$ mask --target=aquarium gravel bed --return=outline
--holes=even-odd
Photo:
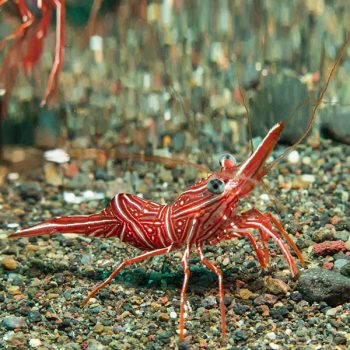
[[[278,202],[284,226],[299,246],[306,261],[306,266],[299,279],[292,280],[286,263],[278,249],[270,243],[271,265],[268,271],[261,270],[253,250],[247,241],[237,239],[205,248],[207,257],[221,267],[224,273],[225,301],[227,312],[227,335],[225,344],[220,343],[220,313],[217,297],[217,277],[203,267],[195,253],[190,258],[191,275],[187,296],[186,341],[180,346],[178,342],[178,324],[180,293],[183,276],[180,250],[165,257],[157,257],[127,268],[83,308],[79,306],[90,291],[105,279],[122,260],[137,255],[138,251],[113,239],[104,239],[68,236],[39,237],[9,241],[6,236],[18,228],[61,215],[88,214],[101,210],[108,202],[103,198],[80,203],[69,203],[70,199],[83,197],[87,189],[91,195],[115,187],[115,180],[92,181],[79,189],[71,182],[62,187],[48,185],[39,169],[37,177],[27,181],[10,177],[1,188],[0,237],[0,349],[13,349],[162,349],[350,349],[350,220],[349,197],[350,147],[323,141],[319,147],[302,146],[295,155],[282,163],[265,178]],[[183,172],[164,170],[162,165],[140,164],[136,168],[146,176],[139,177],[136,193],[143,191],[145,197],[160,201],[170,201],[185,188],[183,182],[188,182]],[[263,210],[273,211],[273,203],[261,189],[256,189],[251,195],[243,200],[237,210],[243,210],[251,206]],[[127,176],[121,175],[119,183],[121,189]],[[166,182],[162,171],[168,171]]]

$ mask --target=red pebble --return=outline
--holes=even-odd
[[[244,286],[246,283],[245,282],[238,279],[236,281],[236,288],[240,288]]]
[[[343,241],[339,240],[337,241],[327,241],[317,244],[316,243],[313,247],[313,251],[315,255],[319,256],[323,256],[332,255],[338,252],[347,250],[346,249],[345,244]]]
[[[65,168],[65,176],[70,178],[79,173],[79,169],[78,165],[74,162],[71,163],[66,165]]]
[[[332,262],[326,262],[323,264],[323,268],[328,270],[332,270],[334,265]]]

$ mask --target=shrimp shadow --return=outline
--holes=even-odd
[[[150,269],[146,269],[142,267],[135,267],[130,269],[122,270],[116,278],[114,283],[120,283],[135,288],[146,288],[160,290],[165,289],[178,290],[182,288],[184,277],[183,269],[178,269],[174,271],[166,270],[161,272]],[[218,278],[216,274],[204,267],[200,266],[192,266],[190,269],[190,277],[188,285],[188,291],[192,291],[201,294],[205,291],[217,286]],[[237,279],[242,279],[247,280],[247,274],[242,271],[237,267],[223,269],[223,276],[225,284],[232,284]],[[96,280],[105,280],[114,270],[107,271],[98,269],[89,273],[84,277]],[[256,273],[254,276],[250,279],[256,279]]]
[[[121,284],[133,288],[141,288],[157,290],[166,290],[164,289],[178,290],[182,288],[184,273],[181,266],[177,267],[165,263],[161,266],[157,265],[149,268],[142,266],[130,266],[122,270],[114,279],[110,284]],[[28,266],[21,273],[30,277],[37,277],[43,274],[54,275],[69,271],[71,274],[84,279],[98,281],[105,281],[113,271],[115,267],[103,268],[96,268],[85,270],[76,265],[70,265],[68,266],[60,261],[55,261],[39,259],[33,259],[28,262]],[[202,294],[209,289],[217,287],[218,279],[217,275],[210,270],[203,266],[199,260],[194,260],[190,262],[190,277],[188,285],[188,291],[198,294]],[[257,269],[250,270],[235,266],[228,267],[218,266],[222,269],[223,273],[224,284],[231,287],[235,285],[235,281],[238,279],[249,283],[250,282],[258,279],[262,272]]]

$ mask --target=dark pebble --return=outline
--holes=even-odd
[[[180,344],[179,345],[179,350],[191,350],[191,346],[189,342],[189,341],[186,340]]]
[[[302,300],[302,294],[298,291],[293,291],[290,295],[290,299],[296,302],[298,302]]]
[[[346,335],[341,334],[337,334],[335,335],[333,340],[335,344],[339,345],[346,344],[347,340],[348,339],[344,336]]]
[[[350,232],[350,219],[345,219],[341,221],[335,225],[336,230],[339,231],[348,230],[346,231]]]
[[[71,319],[67,318],[64,318],[60,324],[59,327],[61,329],[65,329],[72,326],[72,322]]]
[[[319,302],[323,301],[332,306],[336,306],[350,301],[350,278],[347,277],[339,273],[319,268],[316,268],[305,271],[298,280],[298,290],[303,295],[304,299],[310,302]]]
[[[35,182],[30,182],[32,183],[24,183],[18,186],[18,192],[22,199],[30,201],[30,200],[34,200],[33,204],[35,203],[42,198],[43,192],[41,187],[39,183]]]
[[[210,309],[216,306],[217,304],[216,298],[213,296],[211,295],[202,300],[202,306],[206,308],[206,309]]]
[[[19,314],[23,316],[28,316],[30,312],[30,309],[26,308],[21,308],[17,311],[18,313]]]
[[[165,341],[169,341],[169,340],[172,335],[172,333],[171,332],[163,331],[165,332],[160,332],[158,337],[160,341],[164,342]]]
[[[226,307],[230,306],[233,300],[233,297],[225,295],[223,298],[224,303]]]
[[[271,317],[272,317],[278,320],[283,320],[284,318],[288,313],[289,312],[287,307],[283,306],[275,308],[271,309],[270,308],[270,313]]]
[[[97,306],[97,307],[90,309],[90,312],[93,314],[97,314],[104,309],[100,306]]]
[[[255,330],[256,330],[256,333],[262,333],[266,328],[266,326],[261,324],[257,326]]]
[[[36,303],[32,300],[27,300],[29,301],[26,301],[25,305],[29,307],[33,307],[35,304]],[[28,292],[28,297],[33,298],[32,294]]]
[[[349,262],[340,269],[340,273],[345,276],[349,278],[350,278],[350,262]]]
[[[113,320],[109,319],[104,319],[100,322],[105,326],[112,326],[113,324]]]
[[[317,324],[318,321],[317,318],[313,317],[314,318],[311,318],[307,321],[309,325],[313,326]]]
[[[40,312],[38,311],[33,311],[28,314],[28,319],[31,323],[40,322],[42,320],[42,316]]]
[[[233,311],[236,312],[234,313],[238,315],[242,315],[251,309],[248,306],[240,304],[234,304],[233,307]]]
[[[255,268],[257,267],[257,263],[254,261],[249,261],[246,265],[246,266],[248,269]]]
[[[261,290],[265,285],[265,283],[263,279],[262,278],[258,278],[260,279],[257,279],[253,281],[249,284],[249,290],[252,290],[250,291],[255,292]],[[262,271],[264,271],[263,269]]]
[[[239,342],[244,341],[248,339],[248,337],[246,333],[242,331],[235,331],[233,334],[233,338],[235,342]]]
[[[54,277],[56,282],[60,284],[65,282],[65,275],[64,277],[63,273],[56,273]]]

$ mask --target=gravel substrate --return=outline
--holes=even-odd
[[[271,268],[267,271],[261,271],[251,245],[245,240],[235,240],[205,249],[207,257],[222,267],[225,280],[225,302],[227,310],[227,343],[220,344],[220,314],[218,305],[216,276],[201,266],[195,253],[190,260],[192,274],[187,295],[188,299],[187,335],[185,344],[178,346],[178,319],[181,283],[183,277],[180,251],[126,268],[114,282],[104,289],[82,309],[80,304],[89,291],[97,285],[124,259],[136,255],[138,251],[113,239],[91,239],[84,237],[57,236],[15,240],[8,240],[7,235],[19,227],[29,225],[55,216],[93,213],[103,208],[105,200],[95,200],[80,204],[69,204],[64,201],[61,189],[48,185],[43,181],[28,182],[12,181],[1,187],[0,238],[0,349],[177,349],[350,349],[350,239],[349,202],[350,147],[324,142],[316,150],[304,145],[298,149],[298,159],[293,158],[280,164],[266,179],[282,208],[282,223],[295,239],[305,258],[307,272],[303,272],[299,282],[291,279],[287,266],[279,250],[271,243]],[[145,183],[147,199],[170,200],[183,189],[182,181],[172,182],[164,190],[160,166],[138,165],[147,168],[138,185]],[[272,204],[259,188],[252,195],[242,201],[240,211],[251,205],[262,211],[272,210]],[[338,250],[322,254],[322,247],[314,253],[314,246],[326,241],[343,241],[336,245]],[[85,189],[100,190],[100,182],[88,185]],[[333,294],[338,292],[342,288],[341,298]],[[176,172],[167,172],[170,179]]]

